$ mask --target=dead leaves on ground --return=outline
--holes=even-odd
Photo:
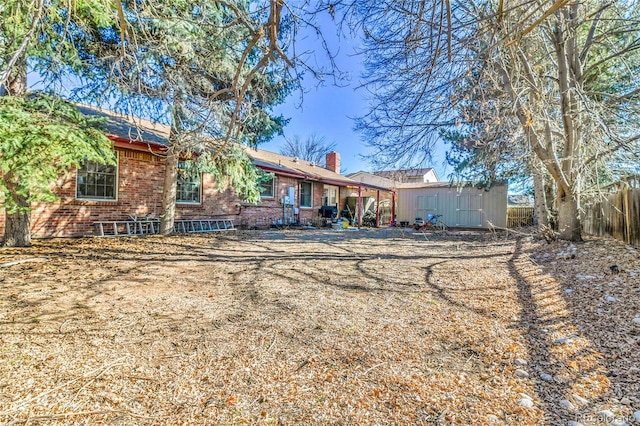
[[[23,262],[0,268],[0,420],[4,422],[118,422],[123,424],[160,423],[370,423],[515,424],[561,423],[605,410],[628,419],[638,408],[639,325],[632,322],[640,303],[635,272],[640,266],[636,253],[615,241],[594,239],[577,246],[575,258],[558,258],[567,244],[493,238],[488,234],[454,233],[424,240],[390,230],[353,232],[249,232],[232,235],[38,241],[32,249],[0,251],[0,264],[31,258],[47,258],[45,262]],[[574,410],[564,409],[561,400],[572,401]],[[618,264],[621,270],[614,276],[609,264]]]

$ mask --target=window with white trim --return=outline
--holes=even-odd
[[[324,185],[323,204],[329,206],[336,206],[337,208],[338,202],[338,187],[334,186]]]
[[[176,203],[187,204],[200,204],[201,200],[201,174],[196,170],[192,170],[186,162],[180,162],[178,168],[176,198]]]
[[[115,200],[117,195],[117,165],[107,165],[92,161],[87,160],[77,169],[76,178],[76,199],[83,199],[106,200]]]
[[[313,207],[313,184],[310,182],[302,182],[300,188],[300,207],[304,207],[309,208]]]

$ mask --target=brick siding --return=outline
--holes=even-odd
[[[130,220],[129,215],[146,215],[157,218],[160,214],[164,171],[164,159],[152,153],[116,148],[118,155],[118,183],[117,200],[111,201],[76,200],[76,169],[71,170],[54,184],[54,193],[60,198],[52,203],[33,204],[32,217],[32,237],[64,237],[90,235],[94,233],[94,221]],[[299,221],[303,224],[317,222],[318,210],[322,203],[323,191],[323,184],[313,181],[313,208],[300,208],[300,179],[283,176],[275,176],[274,198],[264,198],[260,204],[244,203],[229,190],[219,193],[210,176],[206,175],[203,178],[202,203],[197,205],[185,204],[177,204],[176,219],[225,217],[235,219],[236,226],[249,228],[253,227],[264,228],[283,217],[283,208],[280,201],[285,195],[288,187],[295,187],[295,205],[299,210]],[[5,211],[0,208],[0,237],[4,234]],[[348,192],[347,188],[340,186],[340,208],[344,207],[344,199]],[[287,218],[293,214],[293,208],[287,207]]]

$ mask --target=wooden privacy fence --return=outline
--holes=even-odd
[[[640,246],[640,189],[636,188],[631,188],[626,184],[621,189],[614,193],[596,198],[585,206],[585,211],[584,218],[582,222],[584,232],[591,235],[595,235],[599,236],[608,235],[632,245],[638,247]]]
[[[510,228],[528,226],[533,226],[534,220],[534,207],[522,206],[507,207],[507,227]]]

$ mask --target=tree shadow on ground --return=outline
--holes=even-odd
[[[640,365],[639,341],[630,334],[630,323],[629,316],[633,314],[633,306],[618,306],[622,315],[600,313],[595,307],[603,298],[602,292],[596,286],[580,285],[579,291],[574,292],[576,281],[575,276],[543,273],[523,249],[522,238],[517,238],[513,255],[508,263],[510,273],[517,283],[519,303],[522,309],[518,327],[526,340],[529,357],[527,368],[534,382],[536,394],[540,399],[538,407],[544,411],[546,423],[555,424],[576,421],[584,423],[612,421],[597,413],[609,409],[620,419],[629,421],[631,417],[630,407],[621,406],[619,402],[623,397],[640,395],[637,367],[634,380],[629,380],[632,366]],[[573,407],[562,406],[562,399],[571,402]]]

